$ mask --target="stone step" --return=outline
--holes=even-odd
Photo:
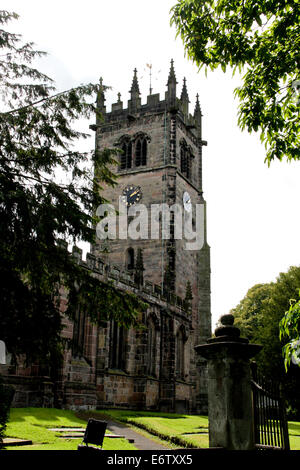
[[[17,446],[32,445],[32,441],[30,440],[15,438],[4,438],[3,441],[3,443],[5,447],[10,446]]]
[[[86,428],[71,428],[64,427],[60,428],[49,428],[49,430],[54,432],[67,433],[59,437],[63,438],[67,438],[82,439],[84,435],[85,429]],[[124,438],[125,440],[125,436],[121,435],[113,434],[107,434],[109,433],[105,434],[105,438],[113,438],[111,439],[120,438]],[[130,442],[134,442],[135,441],[130,439],[126,439]]]
[[[67,428],[61,427],[63,428],[48,428],[48,430],[55,432],[68,433],[59,437],[66,439],[83,439],[85,430],[84,428]],[[17,438],[3,438],[3,444],[5,447],[10,446],[20,446],[31,445],[34,443],[30,440]],[[110,438],[114,439],[123,438],[125,439],[125,436],[114,434],[105,434],[105,438]],[[129,443],[134,443],[134,439],[127,439]]]
[[[48,430],[56,432],[85,432],[85,428],[79,428],[73,427],[75,428],[67,427],[63,427],[59,428],[48,428]]]

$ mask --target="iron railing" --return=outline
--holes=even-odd
[[[252,362],[252,392],[253,402],[254,424],[254,435],[256,448],[267,449],[271,448],[275,449],[290,450],[287,421],[286,418],[284,402],[279,384],[273,381],[268,381],[262,376],[258,374],[256,364]]]

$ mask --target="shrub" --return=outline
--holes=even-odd
[[[3,444],[3,440],[7,422],[9,417],[9,412],[15,391],[13,387],[8,385],[3,384],[3,379],[0,375],[0,450]]]

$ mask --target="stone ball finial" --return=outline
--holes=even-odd
[[[225,314],[220,317],[220,321],[223,326],[228,326],[228,325],[232,326],[234,322],[234,316],[231,314]]]
[[[222,337],[226,336],[232,340],[234,340],[240,336],[240,330],[236,327],[234,325],[234,316],[232,314],[228,314],[220,316],[220,321],[221,325],[215,329],[215,336],[218,337]]]

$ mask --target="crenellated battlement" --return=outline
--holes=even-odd
[[[115,282],[121,288],[126,289],[130,288],[130,290],[137,292],[145,298],[154,302],[158,300],[178,310],[180,314],[186,313],[185,310],[184,300],[172,292],[162,292],[161,286],[150,282],[145,279],[141,285],[136,284],[134,277],[134,272],[130,271],[122,270],[115,266],[104,262],[104,260],[100,257],[94,254],[88,252],[86,255],[86,260],[83,259],[83,250],[74,245],[72,248],[72,255],[77,261],[81,265],[92,271],[96,275],[108,282]],[[67,250],[67,243],[63,241],[64,242],[60,242],[61,246],[65,246]]]
[[[141,101],[137,74],[137,70],[135,69],[131,88],[129,92],[131,96],[125,108],[121,96],[119,92],[117,102],[113,103],[110,112],[106,111],[104,88],[101,77],[97,100],[97,107],[101,113],[103,121],[97,120],[96,125],[90,128],[101,127],[104,132],[107,125],[124,121],[133,121],[140,117],[147,115],[166,112],[176,113],[192,133],[199,136],[201,133],[201,121],[202,115],[199,100],[199,96],[197,93],[194,114],[189,114],[189,97],[186,84],[186,77],[183,81],[183,85],[180,98],[177,97],[176,92],[177,83],[174,68],[173,60],[172,59],[167,85],[167,89],[165,93],[165,98],[161,100],[159,93],[153,95],[151,88],[145,104],[141,105]]]
[[[167,108],[167,100],[160,100],[160,94],[154,95],[148,95],[146,103],[138,107],[135,114],[137,114],[142,117],[148,114],[161,113],[165,112]],[[120,121],[134,119],[133,115],[130,112],[130,107],[123,108],[123,102],[122,101],[111,104],[111,111],[106,113],[103,117],[104,117],[104,122],[103,127],[106,124],[114,123]],[[190,129],[198,128],[198,123],[197,119],[191,113],[185,114],[183,108],[180,98],[176,98],[176,110],[178,114],[181,118]]]

